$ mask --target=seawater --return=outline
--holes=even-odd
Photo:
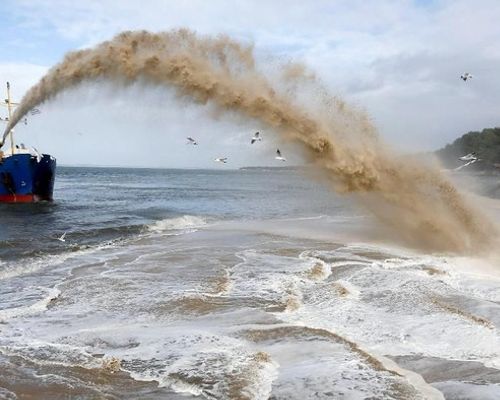
[[[170,170],[59,167],[53,204],[2,205],[0,239],[0,399],[95,399],[175,399],[198,398],[221,399],[416,399],[439,398],[496,399],[500,397],[500,277],[493,273],[495,266],[485,260],[441,254],[424,254],[378,238],[373,220],[348,197],[336,195],[293,169],[209,170]],[[55,240],[66,231],[66,243]]]

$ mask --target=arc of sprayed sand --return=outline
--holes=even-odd
[[[314,78],[301,66],[291,64],[285,67],[280,77],[292,87],[299,88],[286,95],[264,73],[257,69],[252,47],[242,45],[225,36],[214,37],[201,37],[190,31],[183,29],[156,34],[147,32],[125,32],[93,48],[69,53],[60,64],[56,65],[25,95],[4,132],[3,141],[12,127],[33,107],[84,81],[101,78],[124,84],[141,79],[157,84],[175,87],[179,93],[200,103],[213,102],[223,111],[235,111],[244,116],[260,120],[276,130],[282,137],[300,144],[308,159],[323,170],[322,177],[333,184],[339,191],[362,193],[365,204],[382,222],[399,230],[403,236],[417,246],[424,245],[435,249],[469,251],[490,246],[496,229],[482,218],[480,214],[466,204],[454,187],[435,170],[406,160],[402,162],[379,145],[375,129],[368,120],[317,84],[317,93],[324,101],[317,110],[299,107],[295,99],[300,96],[301,83],[306,80],[315,84]],[[347,131],[338,120],[347,121],[350,125]]]

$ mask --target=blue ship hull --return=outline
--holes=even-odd
[[[18,203],[23,202],[52,201],[56,166],[56,160],[49,155],[45,154],[39,157],[31,154],[21,153],[5,157],[0,160],[0,202]]]

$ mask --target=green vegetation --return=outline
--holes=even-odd
[[[441,160],[446,167],[453,168],[464,163],[458,159],[461,156],[474,152],[481,161],[473,164],[474,169],[485,169],[500,168],[500,127],[484,129],[480,132],[475,131],[469,132],[457,139],[452,143],[437,151],[436,154]]]

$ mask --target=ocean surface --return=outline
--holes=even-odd
[[[500,267],[491,260],[445,254],[430,254],[384,240],[371,217],[352,198],[336,194],[299,171],[283,169],[216,170],[172,170],[58,167],[53,204],[0,205],[0,399],[455,399],[500,399]],[[486,194],[498,195],[498,178],[489,178]],[[65,241],[56,240],[66,232]]]

